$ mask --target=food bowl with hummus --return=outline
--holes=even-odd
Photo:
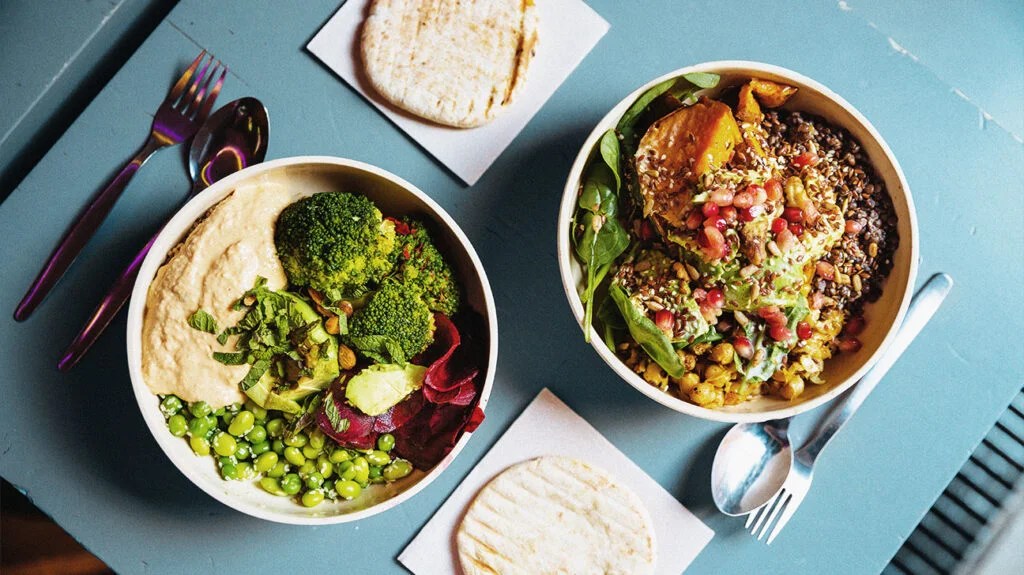
[[[398,177],[367,164],[332,157],[297,157],[268,162],[221,180],[186,204],[164,228],[143,264],[132,295],[128,320],[128,359],[134,391],[147,425],[168,457],[194,483],[219,501],[250,515],[283,523],[316,524],[352,521],[390,509],[425,487],[450,464],[483,419],[496,364],[497,336],[493,298],[479,259],[455,221],[424,193]]]
[[[916,220],[910,191],[895,157],[873,126],[846,101],[816,81],[776,66],[751,62],[711,62],[677,70],[651,81],[628,96],[599,123],[577,156],[564,190],[558,226],[558,254],[564,289],[585,337],[618,375],[647,396],[679,412],[714,420],[740,422],[790,417],[828,401],[853,385],[892,338],[907,308],[916,273],[918,244]]]

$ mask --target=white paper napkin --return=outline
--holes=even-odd
[[[617,449],[595,429],[545,388],[538,395],[458,487],[397,559],[416,575],[449,575],[461,573],[456,555],[455,532],[467,507],[481,488],[498,474],[513,464],[544,455],[566,455],[582,459],[606,470],[636,493],[647,507],[654,525],[657,550],[657,575],[677,575],[683,571],[712,538],[713,532],[640,468]]]
[[[368,100],[401,129],[468,184],[474,184],[609,29],[608,23],[580,0],[536,0],[539,19],[538,42],[534,58],[529,66],[525,83],[509,108],[504,110],[494,121],[481,127],[466,129],[444,127],[413,116],[391,105],[373,91],[364,75],[359,50],[359,34],[371,0],[348,0],[307,45],[307,49]]]

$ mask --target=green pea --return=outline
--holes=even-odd
[[[212,414],[216,417],[222,417],[227,411],[225,407],[221,407],[212,412]]]
[[[331,493],[335,487],[335,481],[329,479],[325,479],[322,489],[326,496],[333,499],[336,495],[337,492]]]
[[[232,464],[228,464],[221,467],[221,471],[222,477],[226,480],[236,480],[240,478],[236,465]]]
[[[323,448],[326,440],[326,437],[321,430],[317,429],[309,434],[309,445],[319,450]]]
[[[294,473],[289,473],[280,480],[280,487],[287,495],[294,495],[300,491],[302,483],[298,475]]]
[[[388,481],[395,481],[409,475],[412,471],[412,465],[407,461],[403,459],[397,459],[382,469],[382,477]]]
[[[303,433],[298,433],[284,439],[284,442],[287,446],[298,447],[300,448],[306,445],[308,441],[308,437]]]
[[[255,459],[255,469],[260,472],[269,472],[278,462],[278,455],[272,451],[268,452],[265,452]]]
[[[298,447],[286,447],[283,452],[285,459],[290,463],[297,466],[302,465],[306,459]]]
[[[305,482],[306,488],[310,490],[314,490],[318,489],[323,486],[324,478],[320,473],[314,471],[306,476]]]
[[[237,463],[237,461],[234,457],[230,456],[221,456],[217,458],[217,459],[220,466],[222,467],[226,465],[233,465]]]
[[[195,418],[188,422],[188,431],[191,436],[196,437],[205,437],[213,428],[213,419],[205,416],[195,417]]]
[[[272,450],[280,455],[283,454],[285,447],[284,443],[280,439],[276,439],[271,443]]]
[[[333,451],[332,451],[329,457],[330,462],[335,463],[341,463],[349,460],[351,457],[347,450],[341,448],[337,448]]]
[[[368,481],[369,475],[369,465],[367,459],[364,457],[357,457],[353,462],[353,468],[355,473],[352,479],[360,484],[364,484]]]
[[[286,474],[288,467],[286,463],[282,461],[278,461],[271,470],[266,472],[266,475],[277,478],[283,477]]]
[[[335,489],[339,496],[347,500],[352,500],[360,494],[361,490],[360,485],[353,481],[349,480],[335,482]]]
[[[380,451],[386,452],[390,452],[394,448],[395,444],[395,437],[391,434],[383,434],[378,438],[377,442],[377,446]]]
[[[381,467],[377,466],[370,466],[368,478],[371,480],[381,477]]]
[[[182,437],[188,432],[188,423],[185,417],[180,414],[174,414],[168,420],[168,427],[171,434],[176,437]]]
[[[198,435],[193,435],[190,439],[190,445],[193,451],[198,455],[205,456],[210,454],[210,443],[204,436]]]
[[[218,455],[227,456],[233,455],[235,453],[237,446],[236,440],[230,435],[226,433],[220,432],[213,438],[213,449]]]
[[[306,460],[298,469],[299,474],[303,477],[307,476],[312,473],[316,472],[316,465],[315,461],[311,460]]]
[[[172,416],[178,413],[182,409],[183,405],[180,399],[174,395],[168,395],[161,401],[160,408],[166,418]]]
[[[260,486],[269,493],[279,496],[284,496],[288,494],[281,488],[278,478],[270,477],[263,477],[260,481]]]
[[[311,445],[307,445],[301,448],[304,456],[309,459],[314,459],[318,457],[321,451],[320,449],[312,447]]]
[[[285,426],[285,421],[280,418],[276,418],[267,422],[266,427],[267,432],[270,437],[274,438],[282,436]]]
[[[231,421],[228,430],[230,434],[236,437],[240,437],[246,434],[254,428],[255,421],[255,417],[251,411],[240,411]]]
[[[247,440],[253,443],[258,443],[262,442],[266,440],[267,436],[266,428],[261,425],[254,425],[251,430],[247,432],[245,436]]]
[[[262,441],[251,445],[250,451],[253,456],[257,456],[270,451],[270,444],[266,441]]]
[[[302,504],[306,507],[314,507],[320,504],[324,499],[324,495],[322,491],[318,490],[308,491],[302,495],[301,500]]]
[[[189,410],[192,415],[197,418],[204,417],[211,414],[212,410],[210,406],[204,401],[199,401],[194,403],[189,406]]]
[[[243,441],[238,441],[236,449],[234,453],[234,457],[238,460],[242,460],[249,459],[251,452],[251,448],[249,444]]]
[[[325,478],[330,478],[333,474],[333,465],[329,459],[326,455],[320,455],[317,460],[317,471]]]
[[[391,460],[390,456],[383,451],[373,451],[365,455],[365,458],[370,465],[377,466],[383,466],[388,464]]]

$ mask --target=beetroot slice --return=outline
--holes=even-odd
[[[447,391],[457,386],[459,382],[455,381],[451,359],[461,342],[461,337],[456,327],[447,316],[436,312],[434,316],[435,324],[435,341],[424,355],[440,354],[428,364],[424,380],[424,387],[429,387],[437,391]]]
[[[436,390],[430,387],[424,386],[423,393],[426,399],[432,403],[439,404],[445,404],[450,403],[456,405],[465,406],[472,402],[476,394],[476,389],[474,381],[479,372],[475,368],[466,375],[462,377],[453,385],[449,389],[442,391]]]
[[[450,404],[446,405],[428,405],[414,418],[405,425],[394,432],[396,440],[395,452],[400,456],[410,461],[417,469],[426,470],[436,466],[451,450],[467,424],[472,411],[464,407]]]
[[[397,404],[383,414],[376,417],[374,423],[373,430],[379,433],[388,433],[404,425],[411,419],[421,410],[425,403],[424,395],[421,391],[417,391],[401,402]]]
[[[342,418],[348,419],[349,425],[345,432],[339,433],[334,430],[323,408],[319,412],[317,420],[321,430],[340,445],[360,449],[369,449],[373,447],[376,441],[378,433],[374,430],[375,424],[375,418],[364,414],[349,405],[343,400],[339,401],[336,397],[337,393],[332,393],[328,398],[333,400]]]

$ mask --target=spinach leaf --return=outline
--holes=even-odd
[[[718,74],[703,72],[693,72],[695,73],[684,74],[682,77],[692,84],[700,88],[705,89],[715,87],[720,80],[720,76]]]
[[[407,363],[407,359],[399,343],[393,338],[381,335],[369,335],[349,338],[349,343],[364,355],[369,358],[379,363],[390,364],[397,364],[402,365]]]
[[[203,332],[212,334],[218,332],[217,323],[214,317],[207,312],[201,309],[197,309],[194,313],[190,315],[187,321],[190,326],[195,329]]]
[[[620,120],[617,127],[619,132],[623,135],[625,142],[632,144],[635,137],[635,126],[638,119],[652,102],[656,99],[661,96],[674,86],[677,80],[673,78],[664,81],[652,87],[642,94],[625,113]]]
[[[643,312],[636,307],[620,286],[613,284],[609,287],[609,295],[615,302],[633,339],[646,351],[648,355],[672,377],[680,377],[684,374],[685,369],[670,340]]]
[[[620,161],[620,151],[618,138],[614,130],[608,130],[602,137],[599,144],[601,155],[606,165],[610,168],[615,180],[615,193],[621,188]]]

